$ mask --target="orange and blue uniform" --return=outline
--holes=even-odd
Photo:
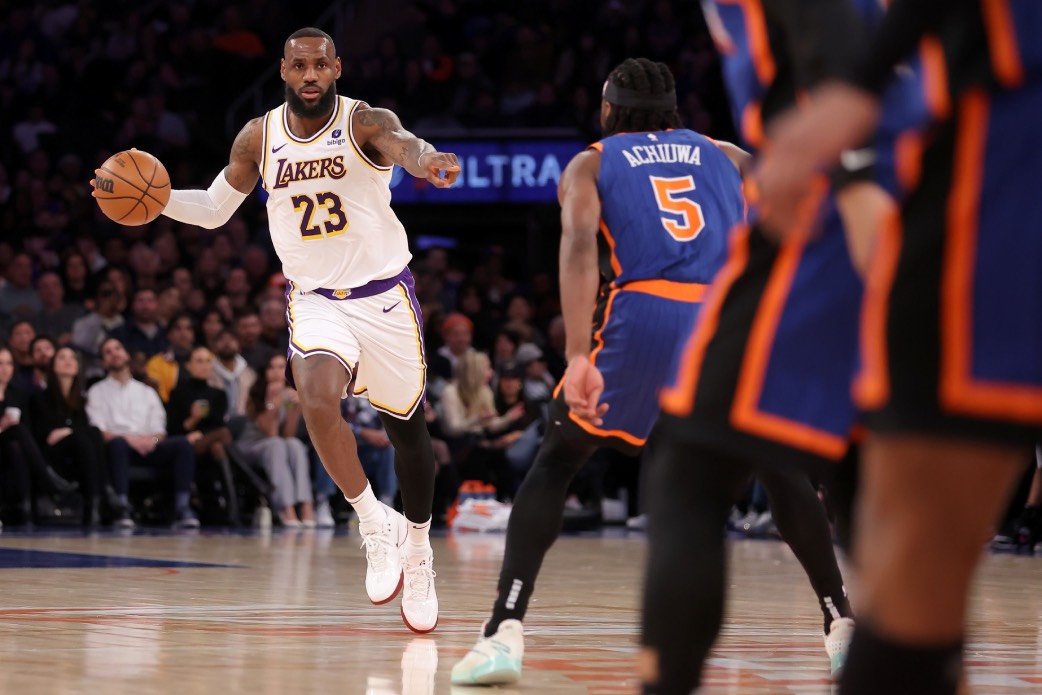
[[[601,268],[605,280],[595,316],[594,348],[590,359],[604,376],[605,388],[602,400],[610,406],[600,427],[572,418],[584,430],[628,450],[643,445],[658,415],[657,391],[667,380],[679,346],[695,320],[705,292],[725,258],[729,231],[744,219],[745,206],[738,169],[712,140],[686,129],[613,135],[591,146],[602,154],[597,184],[602,209],[600,230]]]

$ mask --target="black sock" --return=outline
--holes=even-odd
[[[508,523],[505,552],[492,616],[486,626],[486,636],[494,634],[502,621],[510,619],[523,620],[544,557],[558,536],[562,524],[564,504],[569,484],[596,448],[578,427],[569,421],[562,401],[555,400],[551,407],[550,423],[533,465],[525,477],[516,495]]]
[[[484,636],[489,637],[497,631],[501,622],[512,619],[523,620],[529,600],[533,591],[533,582],[527,582],[519,578],[509,576],[504,573],[499,580],[497,599],[494,605],[492,618],[488,622],[486,626]]]
[[[857,626],[841,679],[840,695],[877,695],[882,692],[891,695],[956,695],[961,671],[962,642],[927,647],[903,645],[892,641],[874,631],[871,626],[862,621]]]
[[[852,616],[832,542],[831,532],[825,510],[808,475],[800,469],[792,466],[763,466],[756,474],[768,495],[774,521],[781,535],[802,565],[818,598],[823,617],[825,634],[829,633],[832,621],[838,618]]]

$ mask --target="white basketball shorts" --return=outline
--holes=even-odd
[[[407,420],[423,402],[426,384],[426,364],[421,311],[415,293],[412,275],[407,268],[395,277],[371,282],[361,288],[332,290],[323,288],[304,292],[291,282],[288,288],[287,313],[290,335],[290,361],[295,354],[305,358],[318,354],[328,355],[338,359],[354,378],[353,395],[367,397],[375,409]],[[291,369],[287,368],[287,376],[292,386]]]

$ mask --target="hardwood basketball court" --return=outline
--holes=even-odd
[[[612,695],[639,692],[633,671],[645,537],[620,531],[561,538],[548,557],[527,619],[525,673],[519,686],[494,690],[451,687],[448,680],[452,665],[472,645],[491,604],[504,541],[503,535],[451,534],[433,538],[441,612],[440,626],[428,636],[412,635],[401,622],[397,600],[385,606],[369,605],[363,585],[365,566],[357,532],[297,531],[245,535],[227,534],[11,534],[0,535],[0,693],[151,693],[399,695],[525,693]],[[817,601],[796,561],[781,542],[743,540],[732,543],[727,626],[707,670],[707,693],[830,693]],[[987,557],[976,597],[967,660],[975,693],[1025,693],[1042,691],[1042,558],[993,554]]]

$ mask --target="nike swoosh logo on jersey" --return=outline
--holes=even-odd
[[[282,143],[284,144],[277,146],[279,147],[272,147],[271,153],[276,153],[281,149],[286,146],[287,143]]]
[[[383,313],[388,313],[394,309],[399,303],[400,305],[400,301],[399,301],[389,307],[383,308]]]

